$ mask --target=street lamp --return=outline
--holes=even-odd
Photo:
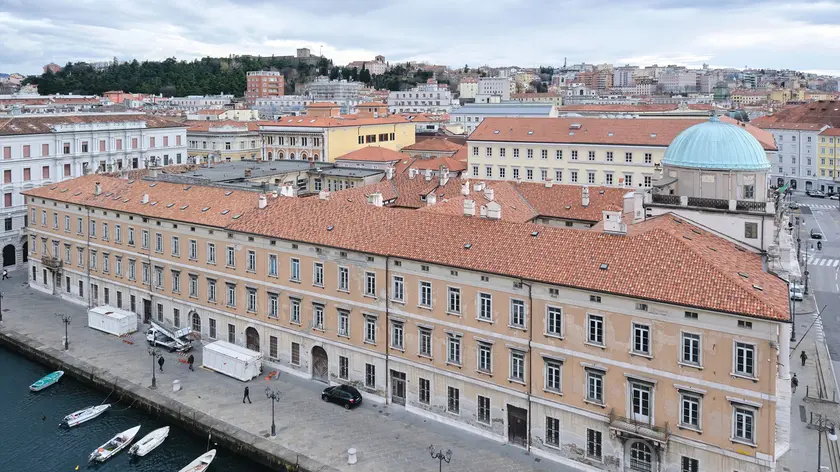
[[[156,371],[155,373],[156,366],[156,362],[157,358],[161,356],[161,352],[158,348],[149,347],[148,352],[151,357],[152,361],[152,381],[150,389],[156,389]]]
[[[430,445],[428,449],[430,454],[433,459],[439,459],[439,471],[442,471],[442,463],[445,461],[448,465],[451,460],[452,452],[449,448],[445,452],[442,450],[436,450],[434,446]]]
[[[62,313],[56,313],[57,316],[60,316],[62,321],[65,325],[64,351],[69,350],[69,346],[68,327],[71,321],[72,317]]]
[[[279,402],[281,397],[281,393],[277,390],[273,390],[269,387],[266,387],[265,390],[266,397],[271,401],[272,409],[271,437],[276,437],[275,412],[275,403]]]
[[[836,442],[838,438],[836,432],[835,423],[825,418],[821,415],[819,415],[818,423],[811,423],[818,432],[818,452],[817,459],[818,457],[817,471],[821,471],[821,458],[822,436],[822,432],[828,432],[828,439],[833,442]]]
[[[2,315],[2,306],[3,292],[0,292],[0,322],[4,321],[3,320]]]

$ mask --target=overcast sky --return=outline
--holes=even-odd
[[[341,64],[382,54],[391,62],[414,60],[460,67],[485,65],[561,65],[566,57],[570,63],[680,64],[698,66],[783,68],[840,74],[840,1],[708,0],[397,0],[139,0],[0,0],[0,72],[40,73],[43,64],[119,59],[158,60],[173,56],[179,59],[236,54],[292,55],[297,47],[309,47],[315,55],[322,46],[323,54]]]

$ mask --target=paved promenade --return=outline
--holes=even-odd
[[[281,392],[282,398],[276,405],[277,442],[314,460],[343,471],[396,472],[438,471],[438,462],[429,456],[428,445],[453,449],[452,463],[443,467],[447,471],[481,472],[536,471],[572,472],[570,467],[537,458],[516,447],[498,443],[470,433],[407,413],[400,407],[382,406],[367,402],[355,410],[347,411],[336,405],[322,403],[319,393],[324,384],[284,374],[277,380],[255,379],[248,383],[253,404],[242,404],[244,383],[216,373],[198,368],[192,373],[176,354],[165,353],[164,373],[157,373],[158,392],[191,407],[255,434],[268,436],[271,422],[271,404],[262,391],[269,385]],[[50,346],[60,348],[65,327],[55,312],[73,316],[69,331],[70,347],[69,354],[139,385],[150,385],[152,365],[143,334],[134,335],[135,344],[127,344],[120,339],[86,327],[87,314],[84,308],[28,288],[24,271],[14,271],[10,280],[1,281],[3,320],[0,329],[10,329]],[[349,447],[357,447],[359,462],[354,466],[348,466],[346,452]],[[181,392],[172,392],[171,384],[177,378],[183,385]],[[197,366],[201,364],[201,349],[194,351]]]

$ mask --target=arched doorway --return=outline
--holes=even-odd
[[[315,162],[319,162],[320,160],[319,154],[314,154],[314,160]]]
[[[282,152],[278,152],[277,157],[280,160],[284,159],[284,153]]]
[[[28,241],[25,240],[22,245],[22,262],[24,263],[28,262],[28,255],[29,251],[28,246]]]
[[[329,375],[328,358],[326,351],[321,346],[314,346],[311,353],[312,359],[312,375],[313,379],[325,382],[328,382]]]
[[[201,333],[201,318],[197,312],[193,311],[191,318],[191,322],[192,330],[198,333]]]
[[[301,160],[308,160],[308,157],[306,153],[305,152],[301,154]]]
[[[12,266],[16,264],[16,257],[15,253],[16,251],[14,245],[9,244],[4,247],[2,251],[3,263],[3,267]]]
[[[657,469],[656,467],[656,456],[649,444],[644,441],[638,440],[630,443],[627,461],[627,470],[634,472],[652,472]]]
[[[246,347],[251,350],[259,352],[260,350],[260,341],[259,334],[256,329],[252,327],[248,327],[245,331],[246,339]]]
[[[295,158],[295,153],[290,153],[289,158],[290,160],[294,160]]]
[[[267,154],[268,159],[271,160],[272,158],[272,153],[270,150]]]

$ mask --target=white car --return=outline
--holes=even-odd
[[[828,197],[830,200],[836,200],[840,199],[840,195],[836,194],[835,194]]]
[[[803,291],[800,287],[792,286],[790,286],[789,289],[790,299],[796,301],[802,301],[804,296]]]

